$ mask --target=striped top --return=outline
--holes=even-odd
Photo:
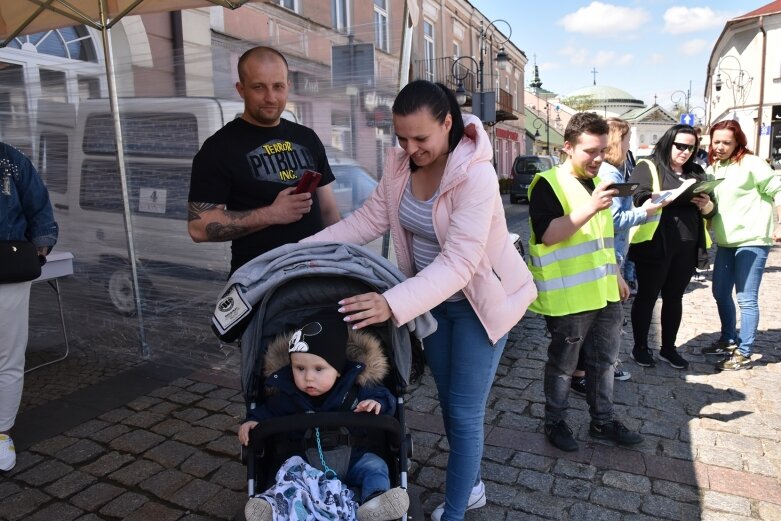
[[[411,245],[416,274],[432,263],[441,250],[434,228],[432,214],[434,202],[439,195],[439,188],[429,200],[421,201],[414,197],[411,190],[411,177],[405,188],[401,201],[399,211],[399,218],[402,228],[411,234],[412,238]],[[456,301],[465,298],[463,292],[459,291],[446,301]]]

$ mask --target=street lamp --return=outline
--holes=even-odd
[[[690,79],[688,88],[685,92],[681,90],[674,91],[671,95],[671,100],[674,104],[674,110],[677,112],[681,103],[684,102],[684,110],[685,118],[681,117],[681,123],[694,126],[695,120],[700,124],[705,115],[705,110],[703,107],[691,106],[691,81]],[[701,111],[702,116],[697,115],[697,111]],[[688,118],[690,114],[692,118]]]
[[[714,85],[716,92],[720,92],[724,85],[732,92],[733,102],[733,107],[744,103],[753,79],[746,70],[742,69],[742,66],[738,58],[732,55],[725,55],[718,61]],[[734,61],[738,68],[725,67],[723,63],[730,59]],[[724,79],[721,78],[723,73]]]
[[[452,67],[452,74],[457,86],[455,93],[457,103],[462,106],[467,102],[467,93],[464,86],[464,79],[468,76],[470,71],[458,63],[463,60],[470,60],[477,69],[479,67],[478,62],[473,58],[469,56],[463,56],[454,60]],[[459,72],[463,72],[460,75]]]
[[[482,19],[480,23],[479,42],[479,61],[467,56],[457,58],[452,64],[452,73],[457,82],[456,99],[463,106],[467,98],[463,83],[468,71],[459,74],[460,68],[457,64],[463,59],[471,60],[477,69],[477,91],[472,93],[472,112],[486,124],[492,124],[496,122],[496,92],[492,89],[485,91],[484,86],[484,56],[486,52],[486,41],[490,39],[493,48],[493,36],[488,34],[491,28],[496,29],[496,23],[500,22],[506,24],[510,33],[500,41],[496,42],[499,46],[499,50],[494,58],[498,67],[502,70],[506,68],[510,60],[504,46],[512,34],[512,28],[506,20],[497,19],[485,26]]]
[[[535,117],[535,119],[532,123],[535,129],[535,135],[534,133],[535,143],[540,137],[539,129],[545,123],[546,129],[546,154],[551,156],[550,137],[550,104],[546,102],[546,118],[544,122],[540,117]],[[556,116],[554,121],[557,125],[560,124],[561,120],[559,113],[559,106],[555,106]]]

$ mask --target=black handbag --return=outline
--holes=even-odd
[[[22,240],[6,240],[0,242],[0,283],[13,283],[29,281],[36,279],[41,275],[41,262],[39,258],[36,246],[31,242]]]

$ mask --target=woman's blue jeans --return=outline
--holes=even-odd
[[[506,334],[495,345],[491,343],[484,328],[467,299],[454,302],[444,302],[430,311],[438,323],[437,331],[423,340],[424,353],[437,387],[447,437],[450,449],[446,474],[445,507],[441,520],[446,521],[462,521],[471,490],[480,479],[480,465],[482,457],[484,440],[484,417],[488,395],[507,340]]]
[[[384,492],[390,489],[389,471],[386,462],[379,456],[370,452],[366,452],[349,468],[344,482],[351,487],[361,487],[361,503],[365,502],[369,496],[378,492]]]
[[[759,317],[758,292],[770,248],[766,246],[749,246],[733,248],[718,246],[713,269],[713,281],[712,292],[717,304],[721,325],[721,341],[735,341],[739,346],[740,353],[744,356],[750,356],[758,327]],[[734,288],[741,313],[740,334],[737,334],[736,323],[736,310],[732,295]]]

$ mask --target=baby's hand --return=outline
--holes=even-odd
[[[375,400],[367,399],[359,403],[354,410],[354,412],[374,412],[376,415],[380,413],[381,408],[381,404]]]
[[[249,440],[249,434],[251,430],[255,428],[259,423],[255,421],[247,421],[240,426],[238,433],[239,440],[242,445],[248,446]]]

